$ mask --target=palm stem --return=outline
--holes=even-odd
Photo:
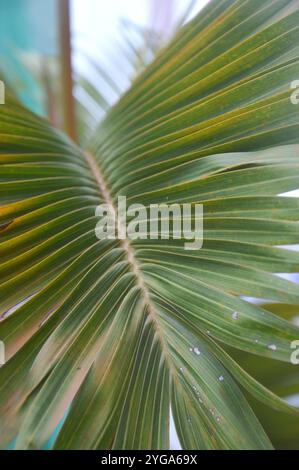
[[[59,18],[60,40],[61,69],[62,91],[63,114],[64,128],[68,135],[75,141],[77,140],[74,98],[73,95],[73,80],[72,73],[71,50],[70,27],[70,7],[69,0],[61,0],[58,2],[59,8]]]

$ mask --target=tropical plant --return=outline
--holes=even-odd
[[[59,424],[64,421],[54,446],[58,449],[168,449],[170,412],[183,449],[272,449],[271,441],[246,398],[249,394],[281,415],[289,414],[297,431],[299,410],[286,403],[247,372],[244,357],[260,356],[257,367],[278,361],[290,363],[291,341],[299,339],[299,330],[278,307],[265,307],[245,300],[247,296],[295,306],[299,304],[299,286],[274,274],[298,272],[299,253],[278,247],[298,243],[298,199],[278,195],[298,188],[299,166],[299,112],[290,99],[290,83],[299,77],[298,36],[299,12],[297,0],[212,0],[198,16],[182,29],[170,45],[164,49],[113,108],[91,138],[87,150],[83,150],[43,120],[29,112],[11,98],[0,108],[1,236],[0,339],[4,341],[8,362],[0,369],[0,442],[4,449],[16,436],[16,449],[42,448]],[[116,203],[118,195],[126,196],[129,204],[202,202],[204,206],[204,245],[200,251],[186,252],[181,240],[97,240],[95,207],[102,202]]]

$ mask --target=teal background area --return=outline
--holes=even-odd
[[[24,54],[31,54],[35,57],[50,56],[54,56],[58,55],[58,7],[57,0],[0,0],[0,73],[9,86],[13,89],[18,91],[19,98],[32,110],[40,114],[45,115],[43,89],[39,82],[24,64],[23,60]]]
[[[51,450],[60,431],[65,421],[69,411],[69,408],[57,427],[49,440],[45,445],[42,450]],[[10,444],[7,449],[8,450],[15,450],[16,439],[14,439]]]

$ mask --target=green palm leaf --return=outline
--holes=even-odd
[[[1,306],[0,339],[5,342],[8,362],[0,370],[0,441],[3,448],[16,436],[18,448],[42,448],[62,419],[68,414],[54,446],[58,449],[168,449],[170,410],[182,445],[185,449],[269,449],[273,446],[247,399],[248,394],[282,414],[289,413],[298,424],[299,411],[280,399],[243,368],[241,353],[235,354],[228,346],[271,360],[290,362],[291,342],[299,338],[299,329],[291,321],[243,298],[249,296],[297,306],[299,302],[299,286],[274,274],[298,272],[299,254],[276,246],[298,242],[298,200],[278,195],[298,188],[299,169],[298,150],[299,113],[290,100],[290,83],[299,76],[298,36],[299,11],[297,1],[212,0],[199,16],[181,30],[173,42],[149,66],[107,116],[92,138],[87,151],[82,151],[65,136],[11,100],[0,109],[0,195]],[[180,240],[97,240],[95,233],[97,205],[104,202],[116,205],[119,194],[138,204],[198,202],[204,204],[204,245],[200,251],[186,252]]]

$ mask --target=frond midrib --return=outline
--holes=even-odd
[[[146,310],[153,325],[161,346],[161,350],[169,365],[172,369],[172,361],[170,360],[168,348],[162,333],[158,318],[158,314],[156,308],[151,299],[149,290],[144,280],[142,273],[135,255],[134,249],[127,238],[118,240],[120,244],[127,256],[128,262],[132,272],[136,278],[138,286],[143,294],[144,302],[147,307]],[[110,206],[116,215],[116,208],[113,199],[106,183],[105,178],[97,162],[91,153],[85,150],[84,155],[91,172],[97,184],[100,193],[104,201],[104,203]],[[117,219],[118,228],[121,233],[124,233],[124,227],[121,226],[121,222]]]

